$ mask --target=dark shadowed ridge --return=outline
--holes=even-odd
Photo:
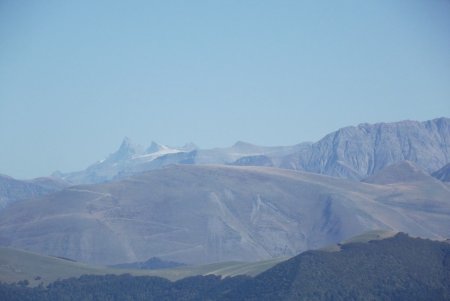
[[[450,163],[444,166],[440,169],[432,173],[432,176],[444,182],[450,182]]]
[[[308,251],[281,263],[253,278],[243,276],[222,278],[213,275],[189,277],[173,282],[157,277],[134,277],[130,275],[121,275],[85,276],[55,282],[47,287],[27,288],[27,282],[22,281],[17,285],[0,284],[0,298],[11,301],[22,300],[112,300],[233,300],[252,301],[293,300],[333,300],[337,301],[358,300],[385,300],[390,301],[431,300],[435,301],[450,300],[450,243],[413,238],[402,233],[389,238],[372,240],[365,240],[360,237],[348,243],[340,244],[340,251]]]
[[[185,264],[177,262],[160,260],[162,259],[156,257],[152,257],[146,261],[142,262],[123,263],[121,264],[112,265],[111,267],[115,268],[128,269],[148,269],[152,270],[159,269],[167,269],[177,267],[184,266]]]
[[[226,295],[226,300],[450,300],[450,244],[446,242],[440,242],[409,237],[402,232],[393,237],[381,240],[372,240],[366,243],[357,242],[341,245],[341,251],[337,252],[317,251],[307,251],[287,261],[281,263],[236,288]]]

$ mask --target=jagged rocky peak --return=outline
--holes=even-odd
[[[168,147],[164,145],[158,143],[154,141],[152,141],[149,147],[146,149],[146,153],[151,154],[149,153],[153,153],[160,152],[160,151],[168,149]]]
[[[133,146],[133,144],[132,140],[128,137],[126,135],[122,141],[120,148],[129,148]]]
[[[346,127],[329,134],[313,145],[309,151],[299,154],[291,164],[285,164],[286,167],[353,179],[362,179],[367,176],[374,174],[393,163],[408,160],[413,162],[429,173],[448,163],[450,156],[450,118],[439,118],[433,120],[422,122],[408,120],[391,123],[361,124],[357,126]]]
[[[450,162],[450,118],[439,118],[423,122],[415,121],[403,121],[391,123],[361,124],[340,129],[327,135],[316,143],[304,143],[287,147],[268,147],[256,145],[240,140],[230,147],[205,150],[198,149],[194,144],[190,143],[182,147],[170,147],[154,142],[146,149],[135,145],[129,138],[125,138],[119,150],[112,154],[105,160],[100,161],[83,171],[60,176],[73,183],[96,183],[111,179],[119,174],[130,174],[130,164],[134,172],[155,169],[167,164],[184,163],[188,160],[192,164],[226,164],[271,166],[304,171],[351,179],[359,181],[373,174],[394,163],[404,160],[408,160],[414,163],[428,173],[435,171]],[[148,163],[164,155],[166,159]],[[192,153],[196,153],[189,156],[185,153]]]
[[[438,129],[438,130],[447,131],[447,133],[450,129],[450,118],[445,117],[442,117],[427,121],[426,121],[423,123],[427,126],[426,127],[430,128],[434,127]]]
[[[141,154],[143,153],[143,149],[140,145],[133,143],[131,139],[129,137],[125,137],[122,142],[119,148],[116,152],[112,154],[108,157],[108,161],[113,160],[113,161],[124,160],[131,158],[134,155]]]
[[[427,181],[431,179],[430,175],[425,172],[415,164],[410,161],[405,160],[390,165],[381,170],[373,175],[363,180],[363,182],[374,184],[390,184],[406,182]]]

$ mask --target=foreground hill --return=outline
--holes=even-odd
[[[450,300],[450,244],[446,242],[438,242],[411,238],[404,234],[397,234],[396,236],[382,240],[374,240],[367,243],[350,243],[342,245],[339,252],[309,251],[279,264],[226,294],[226,300]]]
[[[118,268],[90,265],[84,263],[62,258],[41,255],[21,250],[6,248],[0,248],[0,283],[16,283],[22,281],[27,281],[31,287],[41,284],[47,285],[55,281],[85,275],[113,275],[130,274],[134,276],[156,276],[168,279],[174,281],[187,277],[197,275],[208,275],[229,276],[244,275],[255,276],[287,258],[277,258],[263,261],[253,262],[224,262],[213,264],[194,266],[184,266],[167,269],[167,268],[159,270],[155,269],[150,270],[137,268]]]
[[[254,167],[208,166],[180,165],[140,174],[121,181],[102,184],[71,187],[36,201],[25,201],[13,204],[0,213],[0,245],[33,251],[38,253],[65,257],[96,264],[113,264],[146,260],[151,257],[190,264],[201,264],[225,261],[253,261],[285,256],[292,256],[304,250],[318,248],[350,237],[367,230],[384,229],[407,232],[421,237],[440,238],[450,236],[450,192],[448,186],[430,176],[424,181],[404,182],[387,185],[361,183],[314,174],[272,168]]]
[[[25,287],[0,284],[0,299],[5,300],[138,300],[335,300],[409,300],[432,300],[437,301],[450,299],[450,243],[411,238],[404,234],[398,234],[393,237],[365,242],[353,242],[340,245],[340,251],[335,252],[323,251],[308,251],[277,265],[254,278],[240,276],[222,279],[216,275],[191,277],[174,282],[155,277],[133,277],[129,275],[86,276],[55,282],[46,288],[40,287],[34,289]]]

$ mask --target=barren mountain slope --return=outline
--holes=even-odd
[[[387,166],[399,161],[408,160],[416,164],[428,172],[434,171],[450,161],[450,118],[439,118],[423,122],[413,121],[405,121],[390,123],[362,124],[343,128],[329,134],[314,144],[308,149],[304,149],[297,153],[286,156],[280,167],[307,171],[352,179],[360,179],[373,174]]]
[[[408,232],[412,235],[439,238],[450,236],[450,192],[447,186],[436,180],[433,184],[419,182],[378,185],[362,183],[314,174],[272,168],[254,167],[208,166],[179,165],[140,174],[121,181],[102,184],[71,187],[37,201],[25,201],[14,204],[0,213],[0,244],[47,254],[62,256],[92,263],[109,264],[138,261],[142,261],[154,256],[167,260],[189,263],[205,263],[236,260],[251,261],[279,256],[293,255],[307,249],[316,248],[345,239],[370,229],[384,229]]]

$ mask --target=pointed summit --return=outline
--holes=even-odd
[[[134,153],[138,153],[142,151],[142,147],[140,145],[133,143],[131,139],[130,138],[126,136],[123,140],[119,149],[119,151],[126,151]]]
[[[142,153],[142,147],[139,145],[133,143],[129,137],[125,137],[122,142],[118,150],[114,153],[109,156],[107,160],[110,161],[118,161],[125,160],[130,158],[134,155]]]
[[[164,145],[158,143],[154,141],[152,141],[150,145],[146,150],[146,153],[149,154],[159,152],[163,150],[169,149],[168,148],[168,147]]]
[[[133,148],[133,143],[131,139],[129,137],[125,136],[124,139],[123,139],[118,151],[123,150],[128,150]]]

